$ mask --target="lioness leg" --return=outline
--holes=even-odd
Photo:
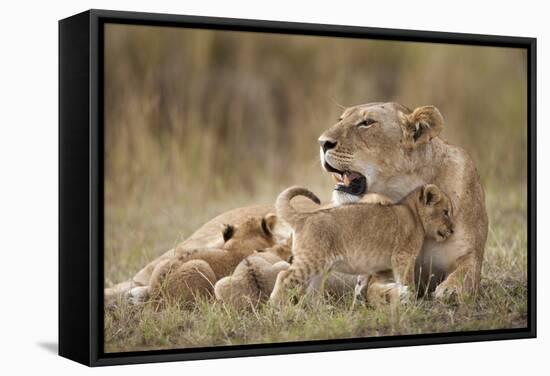
[[[121,297],[122,297],[129,291],[133,288],[140,285],[131,280],[119,283],[109,288],[104,288],[104,307],[109,308],[115,305]]]
[[[466,292],[476,293],[479,287],[479,283],[481,271],[480,262],[477,262],[474,252],[471,252],[457,259],[455,268],[452,271],[436,288],[434,293],[435,299],[442,299],[462,294]]]
[[[144,267],[131,279],[117,284],[111,287],[104,289],[104,306],[107,308],[116,304],[117,301],[122,297],[127,297],[132,296],[131,290],[137,287],[149,286],[150,282],[151,276],[155,268],[160,262],[165,261],[169,258],[168,253],[174,253],[174,249],[170,251],[149,263]]]
[[[135,275],[132,280],[136,283],[143,285],[149,285],[150,283],[151,277],[154,270],[159,263],[170,259],[170,257],[165,257],[163,255],[149,263],[139,271]]]
[[[303,256],[296,255],[289,269],[280,272],[277,276],[275,286],[270,296],[270,301],[274,303],[279,303],[283,301],[287,293],[292,289],[298,289],[298,293],[302,293],[308,282],[310,282],[312,278],[321,274],[325,269],[325,265],[323,261],[312,257],[307,258]]]
[[[133,288],[128,291],[127,290],[126,297],[128,301],[128,302],[134,305],[139,305],[149,300],[150,296],[150,287],[148,286],[139,286]]]

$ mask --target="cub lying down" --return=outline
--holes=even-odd
[[[258,250],[273,246],[276,242],[272,232],[276,222],[276,215],[269,214],[265,217],[251,217],[239,226],[225,225],[223,229],[224,248],[213,248],[185,249],[177,250],[175,257],[161,261],[155,266],[148,286],[135,287],[128,292],[128,298],[133,303],[139,303],[149,299],[160,301],[192,301],[198,296],[212,296],[214,291],[214,285],[218,279],[230,274],[243,259]]]
[[[449,197],[436,186],[430,184],[415,189],[398,203],[391,205],[360,203],[322,209],[312,212],[298,212],[291,206],[290,201],[295,196],[302,195],[319,204],[318,197],[305,188],[291,187],[281,193],[276,202],[277,215],[292,227],[294,236],[293,252],[293,262],[289,269],[278,274],[276,283],[270,298],[274,302],[280,302],[288,290],[294,288],[302,288],[327,270],[334,270],[345,273],[362,275],[365,282],[371,274],[389,269],[393,271],[395,281],[402,291],[408,291],[408,287],[414,283],[414,264],[426,236],[437,241],[445,241],[453,232],[452,209]]]
[[[216,283],[214,288],[216,299],[239,308],[254,306],[267,301],[274,287],[278,273],[289,268],[292,262],[291,251],[291,239],[285,244],[279,244],[263,251],[256,252],[244,259],[237,267],[231,276],[222,278]],[[327,273],[323,278],[323,293],[335,298],[340,298],[350,292],[356,284],[357,277],[349,274],[337,273]]]
[[[290,255],[290,245],[282,244],[260,252],[256,252],[243,260],[234,271],[231,276],[224,277],[217,282],[214,289],[216,299],[239,308],[256,305],[267,300],[275,284],[276,278],[278,273],[289,268]]]

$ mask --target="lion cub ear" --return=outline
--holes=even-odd
[[[226,242],[232,238],[234,234],[235,230],[235,227],[232,225],[228,224],[224,224],[222,227],[222,233],[224,242]]]
[[[261,225],[262,229],[265,234],[270,236],[274,234],[273,233],[277,220],[277,216],[273,213],[269,213],[264,217],[262,219]]]
[[[443,128],[444,121],[442,115],[436,107],[431,105],[416,108],[411,114],[399,113],[402,131],[402,142],[406,148],[412,149],[419,144],[424,144],[430,142],[435,137],[439,135]]]
[[[420,200],[423,204],[427,206],[430,205],[434,205],[440,201],[441,199],[441,193],[440,189],[436,185],[430,184],[429,184],[422,187],[420,195]]]

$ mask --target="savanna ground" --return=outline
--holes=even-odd
[[[105,131],[105,287],[130,278],[146,263],[178,243],[215,215],[236,207],[272,202],[282,189],[295,184],[306,186],[328,201],[332,187],[331,178],[319,168],[317,137],[335,121],[344,105],[391,99],[412,107],[427,104],[437,105],[447,121],[442,137],[465,148],[476,162],[485,190],[490,223],[481,287],[477,300],[468,299],[457,304],[420,300],[398,307],[374,308],[364,304],[350,310],[351,298],[307,300],[281,310],[267,306],[239,311],[213,301],[203,301],[191,307],[170,306],[159,312],[150,306],[134,307],[123,304],[105,314],[105,348],[106,352],[422,333],[525,327],[527,318],[526,66],[524,52],[514,49],[267,35],[108,25],[106,34]]]

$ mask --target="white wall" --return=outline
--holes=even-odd
[[[549,346],[548,301],[543,299],[550,289],[550,273],[543,270],[550,260],[547,254],[550,244],[544,237],[548,216],[539,215],[539,269],[538,292],[539,339],[527,340],[296,355],[120,367],[92,370],[53,355],[51,349],[57,339],[57,20],[89,8],[100,8],[290,21],[373,26],[395,28],[527,36],[539,38],[538,79],[538,145],[548,145],[550,128],[542,126],[548,121],[548,68],[550,64],[548,53],[550,33],[548,14],[543,1],[486,2],[464,0],[451,2],[437,1],[361,1],[354,3],[342,0],[328,2],[288,0],[246,2],[241,0],[223,1],[115,1],[98,0],[61,2],[3,2],[1,28],[0,88],[2,95],[0,118],[0,245],[1,275],[0,317],[0,370],[5,375],[29,371],[65,374],[100,372],[106,374],[178,373],[188,375],[225,374],[290,374],[299,369],[309,373],[334,374],[345,372],[364,373],[463,375],[473,373],[508,375],[525,374],[548,368]],[[550,164],[550,149],[539,148],[539,214],[550,210],[549,200],[543,196],[550,190],[550,172],[543,167]],[[24,263],[23,274],[18,268]]]

